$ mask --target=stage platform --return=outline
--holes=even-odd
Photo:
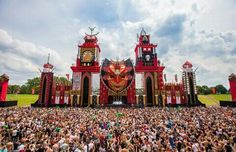
[[[168,104],[163,107],[161,106],[147,105],[146,107],[154,107],[158,108],[171,107],[175,108],[176,107],[206,107],[206,105],[204,104],[193,104],[189,105],[183,104]],[[109,104],[101,106],[96,106],[96,108],[103,108],[107,107],[116,108],[122,107],[123,108],[145,108],[145,106],[141,105],[138,105],[134,104],[136,105],[122,104],[119,105],[115,104]]]
[[[31,104],[31,107],[62,107],[60,108],[68,107],[72,107],[89,108],[143,108],[145,107],[144,105],[140,103],[139,105],[135,104],[132,105],[124,103],[125,102],[120,101],[116,101],[111,104],[99,105],[94,104],[96,105],[78,106],[79,105],[73,106],[72,106],[65,104],[50,104],[47,106],[46,106],[43,104],[39,104],[37,100],[34,104]],[[199,103],[191,104],[192,105],[184,104],[167,104],[163,107],[206,107],[206,105],[201,103],[202,102],[197,102]],[[162,106],[156,106],[148,104],[147,106],[146,104],[146,107],[157,107],[162,108]]]
[[[220,106],[225,107],[236,107],[236,101],[218,101],[220,102]]]
[[[97,105],[81,106],[69,106],[65,104],[58,104],[56,105],[49,105],[47,106],[48,108],[53,107],[58,107],[62,108],[66,107],[70,107],[87,108],[144,108],[144,106],[140,105],[136,105],[122,104],[118,104],[120,105],[114,104],[101,105]],[[206,105],[204,104],[194,104],[190,105],[182,104],[168,104],[164,106],[167,107],[174,107],[172,108],[179,107],[206,107]],[[31,107],[45,107],[44,105],[40,104],[31,104]],[[162,108],[164,107],[154,106],[149,106],[151,105],[145,107],[157,107]]]
[[[109,107],[114,108],[121,107],[125,108],[132,107],[130,105],[126,104],[108,104],[102,107]]]
[[[14,101],[0,101],[0,107],[8,107],[17,106],[17,100],[12,100]]]
[[[185,104],[167,104],[166,107],[206,107],[206,105],[204,104],[193,104],[189,105]]]
[[[68,104],[55,104],[46,106],[42,104],[35,103],[30,105],[32,106],[30,107],[48,107],[46,108],[55,107],[60,107],[62,108],[67,107],[72,107],[67,105]]]

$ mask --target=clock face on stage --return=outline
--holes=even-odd
[[[153,55],[150,53],[146,54],[143,54],[143,61],[149,63],[153,61]]]
[[[85,62],[91,62],[93,58],[92,52],[90,51],[86,51],[83,53],[82,60]]]
[[[94,49],[90,48],[92,49],[85,49],[87,48],[81,50],[81,62],[85,62],[88,63],[93,61],[94,59]]]
[[[149,62],[151,58],[150,55],[147,54],[145,57],[145,59],[148,63]]]

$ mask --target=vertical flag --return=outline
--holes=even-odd
[[[164,78],[165,82],[167,81],[166,76],[166,74],[164,74]]]
[[[69,74],[66,74],[67,80],[68,80],[67,85],[69,85],[69,80],[70,82],[69,78]]]
[[[32,92],[31,92],[33,96],[35,94],[35,90],[36,89],[32,88]]]
[[[69,74],[66,74],[67,79],[69,82]]]
[[[178,82],[177,74],[175,74],[175,81]]]
[[[213,87],[211,89],[212,94],[216,94],[216,89],[217,88]]]

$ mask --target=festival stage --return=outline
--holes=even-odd
[[[85,34],[83,43],[79,44],[75,63],[71,67],[72,73],[72,83],[57,83],[53,76],[54,66],[49,61],[49,55],[47,63],[44,64],[41,76],[38,102],[31,106],[44,107],[63,107],[67,106],[76,107],[143,107],[162,107],[166,106],[173,107],[184,107],[201,106],[198,100],[197,95],[196,80],[195,71],[192,64],[187,60],[182,66],[182,75],[181,82],[178,81],[177,75],[175,75],[175,82],[167,82],[164,72],[165,68],[158,57],[157,50],[157,44],[152,43],[150,35],[149,36],[143,28],[137,38],[137,43],[134,48],[135,62],[130,58],[119,60],[109,59],[105,58],[101,63],[100,58],[102,52],[99,45],[97,36],[98,32],[94,34],[94,28],[89,28],[91,33],[92,34]],[[95,74],[99,74],[98,92],[93,93],[93,89],[92,80]],[[141,92],[137,93],[138,88],[136,86],[136,74],[140,74],[142,77],[141,81],[142,87]],[[70,80],[68,75],[68,81]]]

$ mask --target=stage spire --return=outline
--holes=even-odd
[[[48,53],[47,63],[49,63],[50,57],[50,53]]]

